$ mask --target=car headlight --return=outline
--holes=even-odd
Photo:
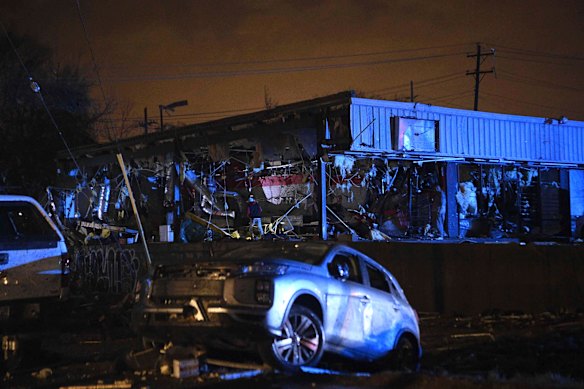
[[[282,275],[286,273],[288,266],[279,264],[271,263],[256,262],[250,265],[245,265],[241,267],[241,273],[245,274],[254,273],[266,274],[275,275]]]

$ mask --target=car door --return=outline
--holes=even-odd
[[[370,298],[370,302],[372,315],[368,326],[364,328],[365,341],[367,345],[366,349],[370,357],[375,358],[382,356],[388,352],[394,345],[396,337],[400,331],[402,320],[402,314],[399,302],[392,291],[391,285],[391,281],[384,270],[376,264],[364,258],[364,274],[366,281],[369,285],[368,294]]]
[[[337,280],[330,283],[327,294],[327,317],[325,321],[325,332],[327,336],[327,342],[343,350],[343,354],[349,355],[355,352],[360,353],[366,342],[365,334],[372,313],[368,295],[364,286],[360,262],[357,256],[349,252],[339,252],[332,257],[327,266],[329,270],[330,277]],[[339,266],[345,266],[348,272],[345,277],[340,277],[337,270]]]

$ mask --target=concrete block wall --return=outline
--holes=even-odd
[[[473,314],[496,310],[532,313],[561,309],[584,309],[584,245],[497,244],[385,242],[351,242],[349,244],[370,256],[388,268],[397,278],[414,308],[421,312]],[[178,263],[198,258],[209,258],[209,248],[217,254],[250,242],[221,241],[210,244],[191,244],[163,243],[149,245],[154,263]]]
[[[584,308],[584,246],[572,245],[469,244],[365,243],[353,243],[352,245],[379,261],[396,276],[412,305],[419,311],[428,312],[474,314],[492,310],[531,312],[542,312],[548,310]]]

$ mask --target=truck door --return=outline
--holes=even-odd
[[[61,284],[61,256],[65,250],[63,238],[47,220],[41,211],[32,202],[13,200],[15,201],[0,201],[0,303],[6,301],[52,297],[59,296]]]

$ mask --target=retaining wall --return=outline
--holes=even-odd
[[[548,310],[584,308],[584,245],[498,244],[390,242],[352,242],[347,243],[377,260],[389,269],[397,278],[414,308],[421,312],[473,314],[494,310],[530,312],[540,312]],[[211,247],[217,254],[249,242],[223,241],[210,244],[169,244],[157,243],[149,245],[154,263],[180,262],[195,258],[206,258]]]

